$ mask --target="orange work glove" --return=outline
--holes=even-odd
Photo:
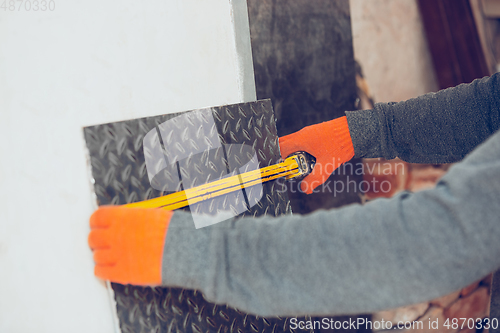
[[[173,212],[161,209],[128,208],[119,206],[103,206],[93,213],[90,219],[91,231],[88,238],[89,245],[94,252],[95,270],[95,275],[102,279],[123,284],[148,285],[160,285],[162,281],[161,273],[164,244],[169,223]]]
[[[316,158],[316,164],[311,173],[303,179],[300,185],[303,192],[311,194],[315,188],[324,183],[337,167],[350,160],[354,155],[354,150],[350,134],[346,117],[345,116],[333,120],[309,126],[289,135],[279,138],[279,142],[282,156],[284,158],[295,152],[304,151],[312,155]]]

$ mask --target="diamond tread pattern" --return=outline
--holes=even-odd
[[[263,318],[247,314],[225,305],[216,305],[205,300],[201,292],[193,290],[159,287],[155,288],[113,284],[119,323],[122,332],[191,332],[195,333],[208,332],[293,332],[289,324],[289,318]],[[142,144],[145,135],[160,124],[181,114],[177,113],[92,126],[84,128],[84,135],[89,153],[93,182],[98,205],[116,205],[139,201],[161,196],[171,192],[155,190],[150,184]],[[260,101],[211,108],[221,144],[244,144],[252,146],[258,158],[259,168],[277,163],[280,159],[275,119],[270,100]],[[283,181],[279,180],[262,184],[263,194],[259,202],[237,217],[266,215],[277,216],[291,213],[290,202],[285,191],[280,191]],[[182,189],[182,183],[190,184],[195,174],[199,174],[201,168],[193,163],[183,163],[182,180],[176,190]],[[236,166],[245,162],[228,153],[229,165]],[[214,172],[205,166],[203,179]],[[218,204],[224,204],[224,200],[218,200]]]

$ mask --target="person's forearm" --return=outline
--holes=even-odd
[[[387,159],[398,157],[405,161],[415,163],[444,163],[457,162],[497,130],[500,126],[500,73],[489,77],[435,93],[427,94],[414,99],[398,103],[382,103],[376,104],[373,110],[346,112],[348,122],[356,157],[383,157]]]
[[[311,314],[320,315],[365,313],[428,300],[452,292],[480,278],[500,266],[500,229],[498,225],[500,194],[500,132],[467,159],[451,168],[435,189],[414,193],[403,193],[391,199],[380,199],[363,206],[355,205],[335,210],[321,211],[305,216],[266,217],[226,222],[195,231],[188,213],[175,212],[170,224],[164,255],[163,284],[200,289],[214,302],[227,303],[242,310],[266,316]]]

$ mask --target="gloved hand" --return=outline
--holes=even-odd
[[[354,150],[350,134],[346,117],[344,116],[333,120],[309,126],[289,135],[279,138],[279,142],[281,151],[281,156],[284,158],[295,152],[304,151],[312,155],[316,158],[316,164],[311,173],[303,179],[300,185],[303,192],[311,194],[315,188],[324,183],[334,170],[344,163],[350,160],[354,155]]]
[[[123,284],[148,285],[160,285],[162,281],[161,273],[163,252],[168,226],[173,212],[161,209],[128,208],[120,206],[103,206],[93,213],[90,219],[91,231],[88,238],[89,245],[94,252],[95,270],[95,275],[102,279]]]

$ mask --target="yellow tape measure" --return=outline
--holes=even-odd
[[[280,163],[225,178],[202,185],[160,197],[124,205],[125,207],[136,208],[161,208],[169,210],[173,210],[235,191],[282,177],[289,179],[307,175],[311,171],[314,166],[314,161],[304,153],[297,153],[290,156]]]

